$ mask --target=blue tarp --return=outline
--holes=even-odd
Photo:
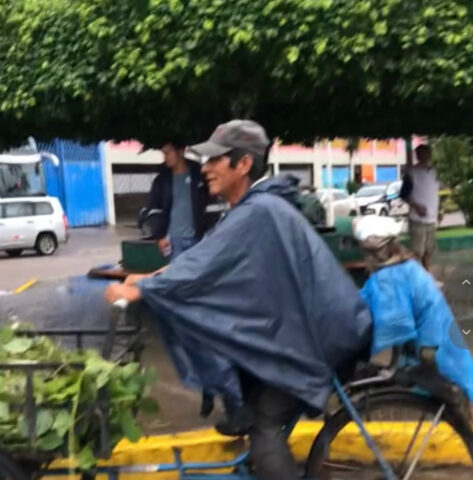
[[[180,375],[187,384],[238,399],[240,394],[239,383],[235,368],[244,369],[263,381],[292,393],[313,407],[323,408],[331,388],[333,372],[342,365],[358,357],[360,351],[368,346],[371,338],[371,318],[352,279],[347,275],[324,242],[315,232],[297,209],[281,196],[294,198],[295,186],[290,178],[274,177],[254,185],[248,193],[202,241],[176,259],[162,275],[142,280],[138,285],[145,301],[164,328],[165,336]]]
[[[363,297],[370,307],[374,326],[373,334],[372,353],[374,355],[395,345],[400,345],[413,340],[417,348],[426,347],[436,348],[436,364],[440,373],[463,389],[473,403],[473,360],[469,350],[462,337],[455,319],[446,301],[431,275],[427,273],[419,263],[413,260],[382,268],[370,276],[362,291]]]

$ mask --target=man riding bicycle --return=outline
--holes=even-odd
[[[107,289],[106,298],[111,302],[124,298],[131,302],[143,300],[160,323],[180,375],[187,384],[225,397],[236,412],[243,410],[251,413],[247,424],[251,456],[257,477],[262,480],[294,480],[299,477],[282,429],[305,407],[321,412],[331,391],[334,373],[353,363],[369,346],[371,338],[371,317],[356,288],[326,245],[291,202],[298,197],[294,182],[286,177],[265,178],[270,142],[263,128],[253,121],[235,120],[219,126],[208,141],[191,148],[203,159],[202,171],[208,183],[210,194],[222,197],[231,207],[223,219],[196,245],[176,259],[163,274],[141,278],[133,275],[124,285],[112,285]]]

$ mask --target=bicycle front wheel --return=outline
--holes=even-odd
[[[375,444],[399,479],[420,480],[441,480],[445,479],[466,480],[473,477],[473,434],[470,426],[447,407],[427,397],[406,391],[386,391],[364,396],[354,404]],[[372,450],[367,446],[356,424],[345,409],[329,418],[313,444],[307,465],[307,477],[325,480],[343,480],[347,479],[368,480],[381,480],[385,478]]]

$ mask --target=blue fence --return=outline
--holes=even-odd
[[[57,155],[60,161],[59,167],[55,167],[49,162],[45,162],[45,175],[47,191],[49,195],[58,197],[64,208],[71,227],[104,225],[107,221],[103,174],[104,155],[102,144],[83,145],[73,142],[55,139],[52,143],[40,144],[41,150],[51,152]]]

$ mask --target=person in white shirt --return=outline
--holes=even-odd
[[[417,160],[417,164],[413,166],[408,165],[408,169],[401,190],[401,197],[410,205],[409,222],[410,246],[411,250],[422,264],[426,270],[430,269],[431,261],[436,245],[436,240],[435,236],[436,232],[437,222],[439,218],[439,198],[438,196],[439,184],[436,171],[432,164],[432,156],[431,147],[422,143],[415,150]]]

